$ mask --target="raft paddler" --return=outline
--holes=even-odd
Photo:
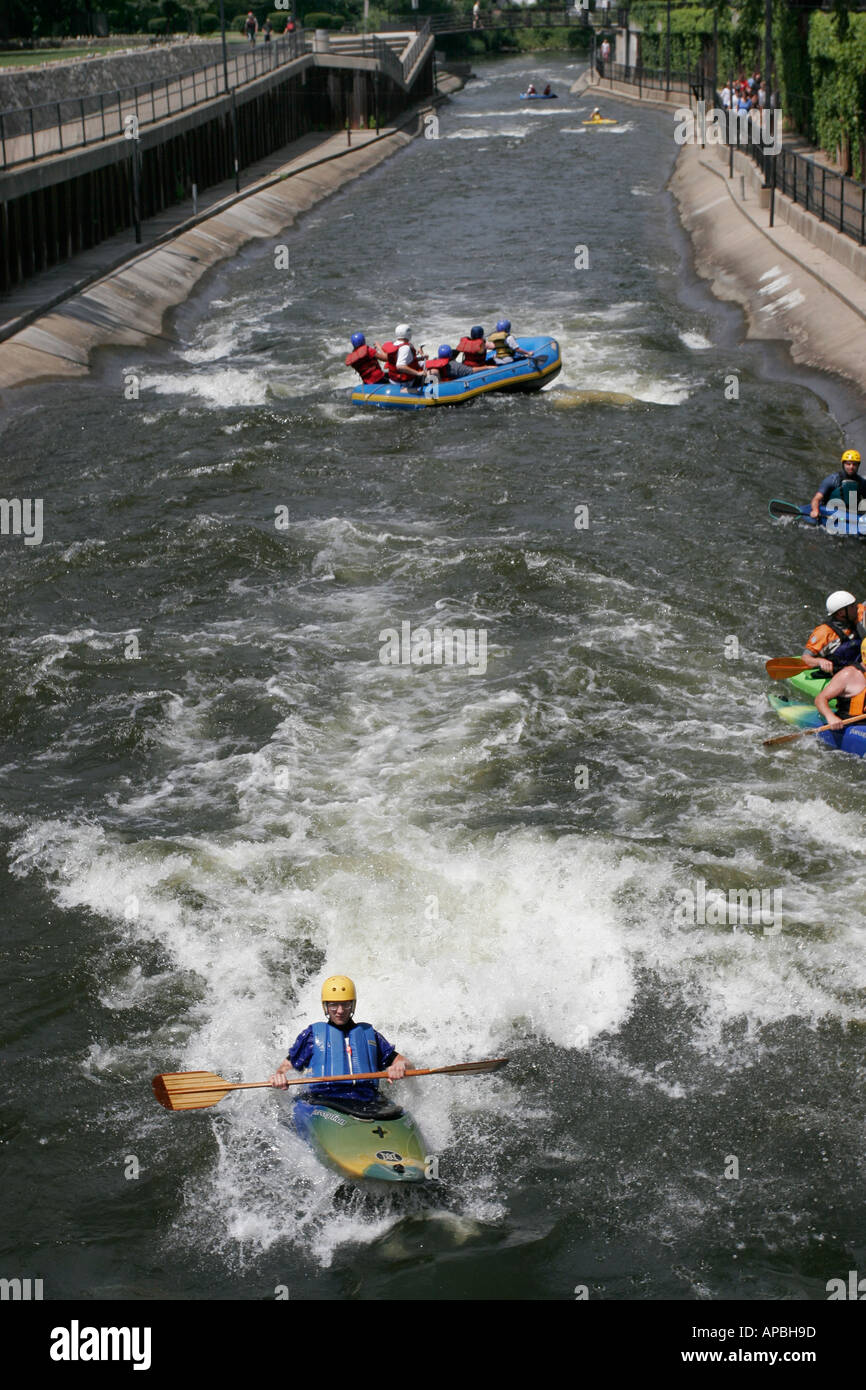
[[[511,324],[509,320],[502,319],[497,322],[495,331],[490,336],[490,343],[494,350],[497,364],[501,365],[519,357],[526,358],[532,355],[520,348],[515,337],[511,332]]]
[[[846,666],[838,671],[827,685],[815,698],[815,705],[830,729],[839,728],[844,720],[866,714],[866,676],[860,666]],[[829,702],[832,698],[836,700],[837,708],[835,712],[829,709]]]
[[[368,1023],[355,1023],[356,989],[350,977],[336,975],[325,980],[320,994],[326,1021],[310,1025],[298,1035],[286,1058],[268,1080],[274,1088],[287,1089],[287,1073],[292,1070],[309,1074],[311,1081],[325,1076],[378,1071],[386,1071],[389,1082],[400,1080],[411,1063]],[[355,1082],[338,1082],[317,1087],[313,1084],[306,1097],[326,1102],[329,1098],[367,1100],[376,1099],[379,1083],[375,1079]]]
[[[819,668],[828,675],[861,661],[861,644],[866,635],[866,604],[857,602],[856,598],[848,591],[836,591],[829,595],[826,604],[827,619],[813,630],[807,642],[802,658],[806,665]]]
[[[396,327],[394,340],[382,345],[387,358],[390,381],[400,384],[419,387],[423,384],[425,374],[411,340],[411,326],[404,323]]]
[[[853,511],[859,512],[861,500],[866,499],[866,479],[858,473],[862,457],[856,449],[848,449],[841,456],[842,469],[824,478],[810,504],[810,514],[813,519],[818,519],[820,507],[827,505],[830,500],[845,499],[846,510],[851,510],[849,496],[853,493],[856,499]]]
[[[354,368],[359,374],[364,384],[374,384],[387,380],[387,374],[379,367],[378,362],[387,362],[387,355],[377,342],[373,347],[367,346],[365,335],[359,331],[351,336],[352,351],[345,359],[346,366]]]
[[[456,349],[457,353],[462,354],[464,365],[474,371],[483,369],[487,367],[487,353],[489,345],[482,326],[472,326],[467,337],[460,338]]]

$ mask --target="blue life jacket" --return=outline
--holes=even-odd
[[[826,501],[844,499],[848,505],[847,500],[850,493],[856,493],[858,500],[866,494],[866,479],[857,473],[850,479],[843,470],[833,475],[829,480],[832,485],[830,489],[826,494]]]
[[[346,1032],[325,1021],[312,1024],[313,1054],[307,1074],[313,1077],[319,1077],[379,1071],[375,1031],[369,1023],[356,1023]],[[350,1086],[365,1090],[371,1089],[378,1090],[379,1083],[376,1079],[359,1083],[343,1083],[341,1087],[321,1087],[322,1096],[332,1089],[336,1094]]]

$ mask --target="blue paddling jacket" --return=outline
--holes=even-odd
[[[327,1020],[311,1025],[299,1035],[289,1052],[288,1059],[296,1071],[308,1071],[312,1077],[379,1071],[388,1067],[397,1055],[397,1050],[368,1023],[352,1021],[342,1029]],[[377,1097],[379,1083],[376,1079],[356,1082],[342,1082],[320,1087],[312,1086],[307,1096],[326,1101],[328,1097],[371,1101]]]

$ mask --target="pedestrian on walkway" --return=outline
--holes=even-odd
[[[258,23],[252,11],[249,11],[245,21],[244,28],[249,41],[254,46],[258,29]]]

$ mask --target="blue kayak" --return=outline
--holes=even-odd
[[[489,358],[491,365],[450,381],[431,381],[417,388],[388,381],[374,384],[361,384],[350,393],[352,403],[382,408],[419,409],[434,406],[463,404],[491,392],[537,391],[555,379],[561,369],[562,363],[558,341],[548,337],[517,338],[518,346],[532,355],[497,365]]]
[[[779,499],[771,499],[768,509],[772,518],[777,519],[787,516],[795,517],[796,523],[825,529],[829,534],[840,535],[866,536],[866,512],[857,515],[856,511],[847,510],[844,500],[832,501],[830,505],[819,507],[819,516],[816,520],[810,516],[810,506],[790,503]]]
[[[802,729],[819,728],[824,722],[814,704],[799,703],[786,691],[781,693],[771,692],[768,697],[771,706],[779,717],[793,728]],[[866,756],[866,721],[862,724],[854,724],[835,731],[825,729],[814,735],[814,739],[836,749],[861,757]]]
[[[558,94],[554,93],[548,94],[524,93],[519,95],[521,100],[547,100],[558,99]]]

